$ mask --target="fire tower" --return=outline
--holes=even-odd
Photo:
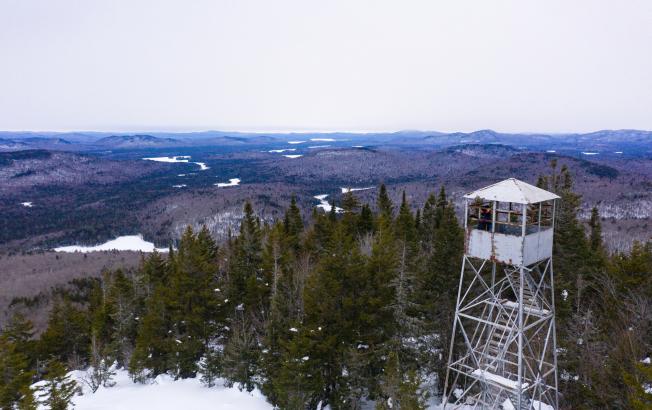
[[[555,210],[557,195],[515,179],[511,178],[465,195],[465,253],[463,257],[444,393],[444,409],[457,409],[552,410],[558,408],[557,354],[555,329],[552,251]]]

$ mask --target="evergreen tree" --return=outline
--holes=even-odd
[[[31,324],[25,320],[21,314],[13,317],[9,325],[0,332],[0,408],[11,409],[16,404],[20,403],[29,390],[34,374],[30,367],[30,361],[26,351],[27,345],[32,333],[31,328]]]
[[[385,184],[381,184],[377,200],[377,207],[381,216],[387,219],[391,219],[393,214],[393,205],[391,200],[389,197]]]
[[[47,363],[45,378],[44,376],[45,384],[40,388],[40,392],[41,403],[51,410],[67,410],[70,406],[72,397],[76,394],[78,387],[75,381],[70,379],[66,372],[66,368],[58,360],[52,360]]]

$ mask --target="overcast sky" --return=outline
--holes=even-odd
[[[610,128],[652,129],[652,0],[606,0],[475,1],[241,0],[123,0],[0,0],[0,130],[262,130],[345,130],[370,131],[409,129],[463,131],[490,128],[501,131],[586,131]]]

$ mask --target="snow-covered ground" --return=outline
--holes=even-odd
[[[24,207],[28,207],[29,208],[33,207],[33,203],[31,202],[23,202],[20,204]]]
[[[240,184],[241,180],[238,178],[231,178],[228,183],[218,183],[214,184],[215,186],[220,187],[225,187],[236,186]]]
[[[179,184],[177,185],[173,185],[174,188],[183,188],[188,186],[185,184]]]
[[[199,378],[173,380],[169,375],[160,375],[149,384],[133,383],[125,369],[115,370],[115,374],[111,380],[112,387],[99,387],[94,394],[87,383],[89,372],[80,370],[68,372],[70,379],[76,381],[80,389],[81,395],[75,395],[72,400],[75,410],[142,410],[146,409],[167,410],[202,410],[206,409],[223,410],[270,410],[274,407],[267,402],[262,393],[256,389],[250,393],[245,390],[241,391],[236,387],[225,387],[223,380],[218,379],[215,386],[209,388],[202,384]],[[427,404],[427,410],[441,410],[441,405],[437,399],[430,399]],[[375,402],[364,402],[363,409],[370,410],[375,407]],[[37,382],[31,386],[34,391],[42,386],[45,382]],[[37,410],[46,410],[46,406],[39,406]],[[463,406],[462,410],[470,410],[470,406]],[[326,406],[321,410],[329,410],[331,406]]]
[[[190,160],[191,156],[174,156],[170,157],[146,157],[141,159],[158,162],[175,163],[193,163],[199,165],[201,171],[209,169],[209,167],[203,162],[191,162]]]
[[[288,141],[288,144],[301,144],[307,142],[305,141]]]
[[[310,141],[319,142],[333,142],[336,140],[332,138],[311,138]]]
[[[344,194],[349,192],[362,191],[376,188],[374,187],[364,187],[360,188],[346,187],[341,187],[341,191],[343,195]]]
[[[596,152],[582,152],[583,155],[591,156],[600,154]]]
[[[317,195],[313,197],[321,202],[320,203],[317,207],[322,209],[326,212],[330,212],[332,208],[330,204],[326,199],[328,196],[328,194],[320,194],[322,195]],[[335,207],[335,212],[339,213],[343,212],[343,208]]]
[[[82,252],[82,253],[98,251],[123,250],[149,252],[153,252],[155,249],[160,252],[167,252],[168,248],[155,248],[154,244],[143,239],[142,234],[135,235],[121,236],[113,240],[108,241],[102,244],[94,246],[81,246],[77,245],[58,247],[53,251],[70,253],[75,252]]]
[[[307,148],[311,149],[326,148],[331,146],[329,145],[317,145],[315,146],[310,146]]]
[[[132,382],[126,370],[117,370],[113,378],[114,386],[110,387],[100,387],[94,394],[83,381],[87,372],[81,371],[70,372],[71,378],[76,380],[82,388],[83,395],[74,397],[72,401],[76,410],[142,410],[146,409],[167,410],[201,410],[205,409],[228,410],[234,409],[241,410],[267,410],[273,408],[258,390],[249,393],[245,390],[241,391],[236,387],[229,388],[223,386],[223,381],[218,380],[215,387],[209,388],[203,385],[198,378],[176,380],[166,375],[160,375],[150,384],[141,384]],[[39,410],[46,409],[42,405]]]
[[[296,154],[291,154],[289,155],[283,155],[284,157],[293,159],[295,158],[299,158],[303,156],[304,155]]]

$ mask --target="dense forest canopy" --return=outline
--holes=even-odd
[[[189,228],[167,257],[156,252],[144,258],[137,271],[107,271],[100,280],[78,281],[77,292],[58,293],[46,330],[36,337],[28,320],[17,313],[0,334],[0,408],[33,409],[38,396],[45,394],[52,409],[66,409],[75,385],[66,376],[66,370],[92,367],[91,386],[110,385],[113,365],[127,369],[135,382],[143,383],[165,372],[177,378],[199,377],[211,388],[219,379],[248,390],[260,387],[270,402],[282,409],[315,409],[327,404],[334,409],[358,409],[365,402],[374,401],[377,409],[422,409],[428,396],[441,396],[465,237],[444,188],[429,197],[423,208],[413,212],[404,194],[401,204],[393,204],[382,185],[375,205],[361,204],[351,191],[339,203],[343,213],[313,211],[310,220],[304,220],[294,198],[283,219],[271,224],[262,223],[247,202],[239,232],[233,233],[225,243],[217,244],[205,228],[195,233]],[[559,364],[562,407],[570,409],[643,409],[652,407],[652,395],[644,390],[652,380],[651,366],[643,361],[652,351],[652,244],[636,243],[629,254],[608,254],[602,245],[600,220],[595,209],[587,232],[576,216],[582,198],[574,193],[570,172],[553,164],[549,175],[542,176],[537,184],[562,196],[555,234],[554,253]],[[41,393],[29,388],[36,380],[45,380]]]

